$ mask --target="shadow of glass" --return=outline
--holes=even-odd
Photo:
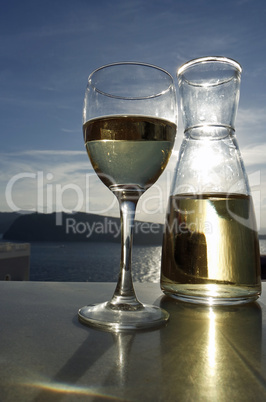
[[[77,317],[74,317],[72,323],[89,333],[87,339],[80,345],[72,356],[58,372],[53,379],[46,383],[39,384],[40,391],[33,401],[39,402],[60,401],[68,395],[79,398],[81,396],[89,398],[89,400],[112,399],[114,390],[115,390],[115,400],[126,400],[123,390],[127,383],[128,369],[131,348],[135,337],[135,333],[114,333],[97,330],[83,325],[79,322]],[[87,385],[85,386],[80,384],[80,379],[82,383]]]

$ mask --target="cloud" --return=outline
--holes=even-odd
[[[41,208],[45,211],[62,207],[69,210],[77,208],[91,212],[118,216],[118,205],[112,194],[104,185],[96,175],[88,159],[86,152],[82,150],[27,149],[28,150],[5,153],[0,153],[0,210],[9,210],[10,208],[6,199],[6,191],[8,184],[13,183],[12,192],[13,202],[20,209],[34,209]],[[240,149],[249,176],[260,171],[260,184],[251,181],[252,190],[260,192],[260,218],[262,225],[266,227],[266,207],[262,208],[266,199],[266,144],[264,140],[264,129],[266,121],[264,110],[254,110],[249,108],[239,110],[236,132],[240,145]],[[180,123],[177,136],[175,149],[166,170],[156,184],[142,196],[137,207],[137,218],[146,220],[163,222],[166,210],[169,193],[180,145],[183,138],[182,125]],[[42,197],[38,196],[38,190],[43,186]],[[250,132],[251,125],[255,131]],[[25,177],[17,176],[25,173]],[[82,202],[77,200],[82,197]],[[73,131],[66,129],[62,129],[66,131]]]
[[[265,144],[265,136],[266,116],[265,109],[253,108],[239,108],[237,115],[236,124],[236,134],[238,141],[247,144],[256,144],[260,143]]]
[[[54,210],[82,210],[88,212],[115,216],[119,216],[118,204],[114,196],[100,180],[94,171],[85,152],[77,151],[31,150],[20,152],[2,153],[0,159],[0,210],[37,210],[41,212],[50,212]],[[137,215],[138,219],[160,222],[164,222],[167,201],[178,151],[174,151],[166,170],[154,186],[143,195],[137,207]]]
[[[61,128],[61,131],[67,133],[75,133],[75,134],[80,132],[80,128],[75,129],[71,129]]]
[[[87,157],[86,153],[79,151],[29,150],[22,152],[14,152],[11,159],[9,154],[2,154],[0,160],[0,210],[12,210],[14,204],[18,209],[29,210],[38,210],[42,212],[51,212],[55,210],[82,210],[88,212],[114,216],[119,216],[118,204],[115,198],[94,172]],[[156,183],[142,196],[137,206],[136,218],[147,221],[164,223],[167,205],[178,153],[178,147],[173,153],[166,170]],[[259,227],[266,227],[266,194],[264,190],[266,186],[266,170],[264,164],[262,169],[246,156],[251,189],[254,194],[257,219]],[[244,149],[244,156],[247,150],[247,155],[260,152],[260,157],[256,160],[262,162],[265,145],[262,150],[258,145],[251,148]]]
[[[256,145],[243,147],[241,151],[244,161],[246,167],[252,166],[255,167],[259,165],[264,169],[266,170],[266,143],[262,143]]]
[[[28,150],[28,151],[8,153],[1,153],[0,164],[1,169],[0,180],[1,195],[0,204],[2,209],[8,207],[5,197],[7,187],[12,185],[12,196],[15,200],[19,199],[20,204],[16,204],[23,210],[30,204],[32,208],[38,208],[38,189],[40,186],[40,180],[42,180],[43,186],[54,187],[54,189],[59,186],[63,187],[72,183],[82,187],[82,177],[85,173],[92,174],[93,170],[89,162],[85,152],[77,151],[34,150]],[[52,204],[55,206],[55,199]]]

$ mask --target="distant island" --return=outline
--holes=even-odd
[[[114,242],[121,243],[120,224],[120,219],[111,217],[80,212],[67,214],[68,213],[60,213],[59,216],[60,225],[58,225],[58,215],[55,213],[48,214],[36,213],[30,213],[22,214],[15,212],[6,213],[0,211],[0,233],[3,233],[3,241],[30,242],[101,242]],[[162,244],[164,225],[154,223],[135,221],[133,240],[134,244],[146,246],[161,246]],[[266,280],[266,255],[261,255],[261,262],[262,278]],[[266,239],[266,234],[260,234],[259,239]]]
[[[55,212],[50,214],[38,213],[0,212],[0,232],[3,236],[3,240],[12,241],[34,242],[35,241],[60,241],[64,242],[71,241],[95,241],[120,242],[120,219],[106,216],[81,212],[73,213],[59,213],[62,221],[61,225],[56,224],[58,220]],[[136,220],[134,230],[134,243],[146,245],[161,245],[164,227],[162,224],[139,221]],[[266,239],[266,234],[258,234],[261,240]]]
[[[30,242],[41,241],[39,242],[48,241],[52,242],[54,241],[63,242],[88,241],[93,242],[97,241],[116,242],[121,242],[120,225],[120,219],[100,215],[79,212],[75,213],[60,213],[60,220],[56,213],[47,214],[37,213],[26,214],[15,216],[8,216],[11,220],[11,224],[3,233],[3,240]],[[134,228],[134,243],[144,245],[162,245],[163,225],[154,223],[136,221]]]
[[[14,221],[20,216],[21,216],[21,213],[17,212],[0,212],[0,234],[1,234],[5,233]]]

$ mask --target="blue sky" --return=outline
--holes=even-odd
[[[266,116],[266,4],[265,0],[226,0],[222,2],[211,0],[141,0],[97,0],[62,0],[32,1],[6,0],[1,3],[0,26],[0,131],[1,138],[0,159],[0,211],[9,211],[15,208],[48,211],[58,208],[58,200],[65,209],[78,209],[98,213],[117,215],[118,208],[111,193],[100,182],[93,172],[84,149],[81,126],[83,98],[88,75],[99,66],[112,62],[126,60],[136,60],[154,64],[166,69],[175,77],[176,69],[185,62],[193,58],[210,55],[222,55],[236,59],[243,67],[240,102],[236,125],[236,133],[254,196],[259,228],[266,228],[266,143],[265,138]],[[182,137],[182,123],[180,119],[175,151],[168,168],[155,187],[146,193],[139,205],[137,218],[163,222],[172,171],[176,161],[176,156]]]

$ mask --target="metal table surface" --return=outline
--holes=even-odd
[[[4,402],[15,401],[100,401],[104,400],[133,401],[266,401],[266,283],[262,283],[264,291],[258,302],[248,305],[219,308],[183,304],[162,295],[158,284],[144,283],[135,285],[137,294],[141,301],[161,305],[170,312],[171,318],[167,326],[153,331],[115,334],[104,332],[82,325],[77,318],[77,309],[87,304],[110,299],[114,290],[115,283],[0,282],[0,289],[0,400]]]

